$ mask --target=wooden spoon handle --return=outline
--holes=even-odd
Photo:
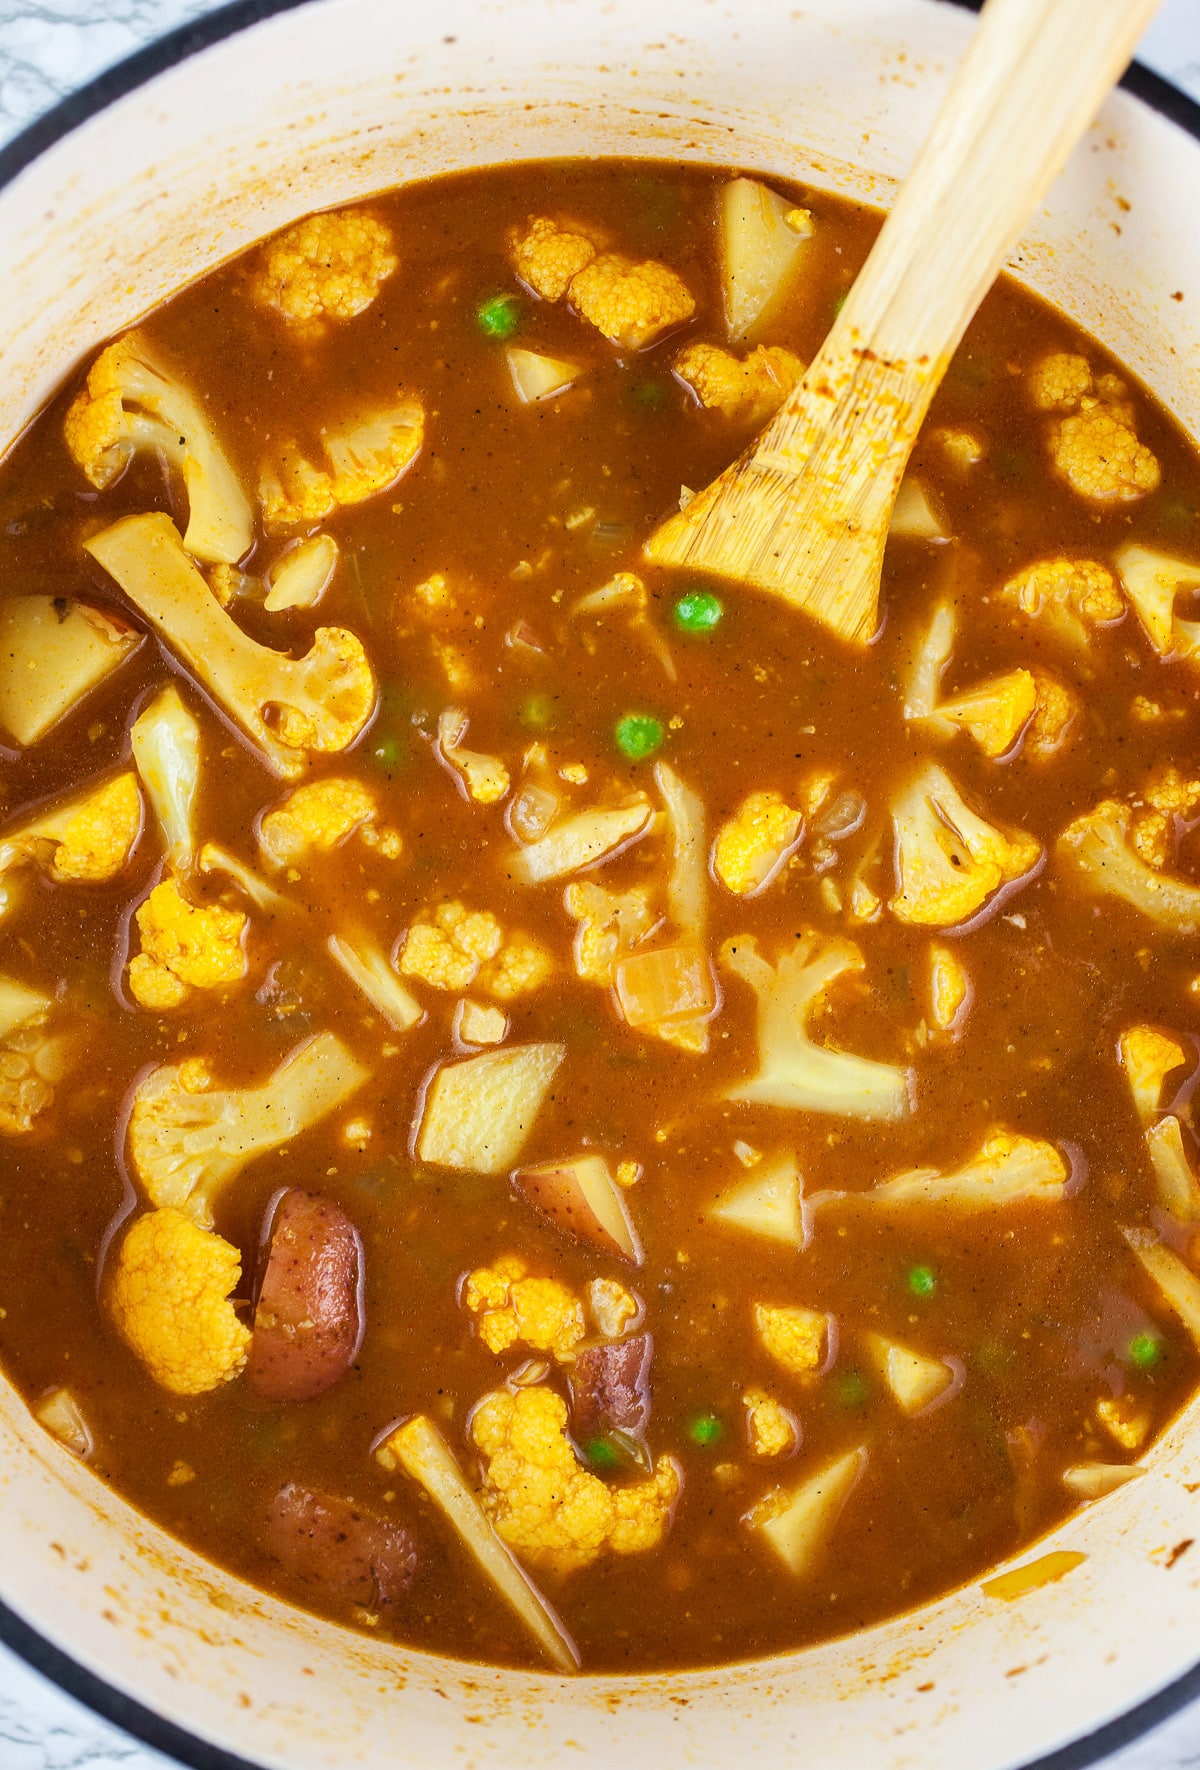
[[[1137,39],[1158,8],[1157,0],[988,0],[972,42],[898,200],[826,343],[837,354],[850,342],[888,357],[948,359],[1032,212],[1127,64]]]

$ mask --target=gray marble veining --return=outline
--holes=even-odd
[[[219,0],[43,0],[37,5],[0,0],[0,144],[64,95],[157,36],[214,9]],[[171,1770],[167,1759],[104,1723],[0,1646],[0,1770]],[[1139,58],[1200,100],[1200,0],[1166,0],[1161,13],[1143,41]],[[1200,1765],[1200,1703],[1107,1760],[1107,1770],[1192,1770]]]

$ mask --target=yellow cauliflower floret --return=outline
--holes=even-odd
[[[1124,603],[1117,580],[1108,568],[1095,560],[1061,557],[1038,561],[1007,581],[999,592],[1000,599],[1035,619],[1068,643],[1080,647],[1090,644],[1095,627],[1118,620],[1124,612]]]
[[[245,975],[246,962],[242,941],[247,922],[246,914],[216,906],[193,906],[183,897],[174,878],[162,881],[137,909],[136,916],[143,951],[130,962],[128,977],[131,993],[142,1006],[153,1009],[176,1007],[191,989],[212,989],[235,983]]]
[[[934,431],[932,439],[939,447],[948,464],[957,472],[964,473],[984,459],[987,452],[986,442],[979,432],[965,427],[946,426]]]
[[[547,217],[536,217],[529,220],[523,233],[514,231],[510,238],[513,262],[519,276],[540,298],[553,302],[562,301],[573,278],[596,258],[596,246],[583,234],[562,229]]]
[[[500,1536],[527,1562],[560,1576],[590,1564],[604,1551],[625,1555],[645,1552],[660,1545],[667,1533],[680,1487],[679,1471],[669,1458],[660,1458],[653,1474],[635,1484],[611,1487],[581,1466],[567,1436],[567,1407],[561,1397],[548,1388],[532,1385],[513,1394],[500,1390],[483,1397],[470,1424],[473,1442],[484,1460],[482,1501]]]
[[[1166,1079],[1172,1072],[1190,1062],[1189,1053],[1174,1037],[1150,1025],[1135,1025],[1122,1033],[1119,1042],[1119,1053],[1138,1115],[1144,1125],[1149,1125],[1160,1110]]]
[[[1066,741],[1078,717],[1080,709],[1078,698],[1071,689],[1049,673],[1037,669],[1033,671],[1037,696],[1034,712],[1025,733],[1023,753],[1030,760],[1044,760],[1056,754]]]
[[[1117,1399],[1103,1398],[1096,1403],[1095,1412],[1098,1421],[1119,1445],[1126,1450],[1135,1451],[1140,1447],[1149,1430],[1150,1423],[1149,1414],[1137,1404],[1130,1395]]]
[[[1087,359],[1073,353],[1057,352],[1042,358],[1029,373],[1029,392],[1033,405],[1041,411],[1071,411],[1077,409],[1081,399],[1093,391],[1093,375]]]
[[[702,406],[722,412],[727,417],[761,424],[771,417],[804,373],[802,360],[787,348],[759,346],[743,360],[722,348],[700,342],[687,346],[674,360],[674,373],[691,388]]]
[[[997,759],[1011,748],[1033,715],[1037,701],[1037,688],[1033,673],[1024,669],[1017,669],[982,683],[939,704],[937,714],[971,736],[986,756]]]
[[[888,904],[897,919],[908,924],[949,927],[974,915],[996,891],[1026,874],[1041,860],[1042,848],[1036,839],[1021,832],[1005,833],[968,807],[944,769],[928,764],[892,805],[896,842],[897,891]]]
[[[103,883],[113,880],[124,867],[141,829],[142,801],[135,775],[130,770],[40,815],[0,840],[0,871],[20,858],[36,859],[55,881]]]
[[[751,1454],[764,1459],[788,1456],[797,1448],[799,1433],[794,1415],[776,1399],[763,1390],[755,1388],[744,1391],[742,1399],[746,1412],[746,1428]]]
[[[1158,769],[1152,774],[1142,791],[1143,808],[1136,810],[1131,826],[1130,843],[1137,855],[1149,865],[1160,870],[1166,866],[1174,852],[1176,819],[1187,822],[1194,819],[1200,806],[1200,781],[1187,781],[1173,764]]]
[[[636,1297],[615,1279],[600,1278],[591,1281],[587,1287],[588,1302],[596,1330],[608,1340],[621,1339],[641,1317],[641,1306]]]
[[[347,320],[366,310],[398,266],[391,231],[383,222],[356,210],[312,215],[289,228],[263,248],[250,286],[254,301],[279,313],[286,320],[312,329],[327,320]]]
[[[265,526],[271,532],[320,522],[341,507],[354,506],[390,488],[416,459],[424,440],[424,410],[417,400],[400,395],[392,406],[336,427],[322,428],[320,436],[327,467],[314,466],[293,438],[283,441],[261,470],[259,488]]]
[[[616,253],[598,256],[572,279],[568,292],[570,302],[577,312],[606,337],[624,349],[641,350],[667,331],[689,320],[695,310],[694,298],[677,274],[664,263],[652,260],[638,262]]]
[[[228,1300],[242,1275],[239,1250],[217,1235],[200,1229],[183,1213],[169,1207],[143,1215],[134,1222],[120,1246],[111,1283],[110,1306],[115,1326],[157,1383],[176,1394],[187,1395],[209,1392],[237,1375],[246,1363],[250,1335]]]
[[[749,795],[734,814],[719,830],[713,847],[713,867],[718,879],[735,895],[746,896],[759,890],[769,881],[800,835],[802,826],[802,813],[787,804],[780,793],[769,790]]]
[[[554,961],[545,948],[527,934],[519,933],[508,939],[495,959],[483,968],[478,977],[479,986],[499,1000],[508,1001],[539,988],[553,973]]]
[[[1133,501],[1157,489],[1162,477],[1156,456],[1137,439],[1133,406],[1124,399],[1124,385],[1110,374],[1096,379],[1086,358],[1068,353],[1055,353],[1041,360],[1030,374],[1030,396],[1038,409],[1059,414],[1048,426],[1047,441],[1052,464],[1071,489],[1084,498],[1095,502]]]
[[[967,973],[957,953],[947,946],[935,943],[930,950],[931,967],[930,982],[930,1016],[933,1026],[940,1031],[953,1031],[960,1014],[968,1002],[971,987]]]
[[[563,898],[567,912],[578,924],[574,945],[575,968],[579,978],[607,987],[612,983],[614,963],[654,926],[656,920],[649,890],[643,886],[624,893],[612,891],[587,881],[568,884]]]
[[[315,853],[329,852],[359,827],[375,823],[378,807],[374,796],[366,786],[351,777],[331,777],[299,786],[262,818],[258,838],[261,853],[275,866],[295,865]]]
[[[71,1039],[66,1035],[49,1033],[46,1027],[46,1014],[42,1010],[8,1031],[0,1044],[0,1133],[19,1136],[27,1135],[54,1102],[56,1084],[64,1078],[71,1066]]]
[[[468,1274],[462,1293],[463,1304],[474,1318],[478,1336],[493,1354],[500,1355],[517,1345],[550,1354],[560,1361],[571,1359],[586,1330],[582,1302],[567,1287],[555,1279],[530,1277],[525,1262],[515,1255],[498,1258],[492,1267],[481,1267]]]
[[[464,990],[474,981],[482,964],[496,957],[503,943],[503,933],[499,921],[488,911],[469,911],[460,901],[455,900],[438,905],[431,915],[427,910],[409,928],[399,963],[400,973],[424,982],[434,988],[450,991]]]
[[[826,1314],[799,1306],[771,1306],[755,1304],[754,1319],[757,1335],[765,1351],[791,1374],[807,1378],[819,1372],[827,1356],[830,1322]]]

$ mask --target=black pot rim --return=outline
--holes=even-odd
[[[156,76],[202,50],[268,18],[306,4],[308,0],[230,0],[199,19],[181,26],[122,60],[58,102],[0,149],[0,189],[13,181],[25,167],[85,121]],[[56,1648],[0,1599],[0,1641],[36,1671],[107,1722],[190,1770],[262,1770],[262,1766],[208,1743],[115,1688]],[[1084,1737],[1024,1765],[1021,1770],[1084,1770],[1162,1724],[1200,1695],[1200,1662],[1167,1686]],[[1123,77],[1121,87],[1200,141],[1200,104],[1144,65],[1134,62]],[[949,0],[976,11],[983,0]]]

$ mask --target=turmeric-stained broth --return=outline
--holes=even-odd
[[[1189,1090],[1196,1066],[1198,726],[1187,595],[1200,584],[1200,469],[1190,445],[1091,339],[1001,282],[950,367],[909,473],[931,533],[893,538],[876,643],[853,652],[784,606],[734,587],[647,568],[639,550],[682,489],[706,484],[743,446],[819,343],[878,226],[873,214],[816,192],[767,204],[766,230],[791,268],[747,339],[730,343],[722,281],[721,195],[732,174],[636,163],[549,165],[466,174],[381,198],[228,265],[148,316],[134,351],[190,392],[202,414],[132,429],[89,363],[11,452],[0,479],[5,597],[77,598],[145,638],[53,725],[4,751],[0,972],[42,999],[13,997],[0,1050],[0,1355],[30,1404],[135,1505],[223,1565],[343,1622],[459,1657],[542,1665],[546,1645],[471,1557],[402,1452],[429,1423],[591,1671],[701,1665],[810,1644],[896,1612],[982,1574],[1136,1465],[1196,1381],[1186,1302],[1198,1257]],[[266,715],[285,774],[248,735],[204,622],[195,657],[143,568],[151,534],[181,581],[263,647],[301,657],[320,627],[346,630],[336,709]],[[213,494],[212,459],[195,467],[205,421],[246,500],[252,550],[188,560],[198,505]],[[161,827],[148,757],[198,737],[198,787],[173,837]],[[128,775],[125,812],[25,835],[32,807]],[[248,1090],[319,1034],[304,1086],[275,1078],[296,1123],[266,1117],[247,1161]],[[924,718],[904,717],[935,611],[953,605],[955,630]],[[332,549],[291,565],[300,607],[264,606],[275,562],[312,535]],[[614,852],[580,823],[573,865],[560,839],[571,818],[628,813]],[[249,884],[200,863],[207,842],[251,869]],[[0,712],[28,659],[0,654]],[[682,826],[699,863],[671,865]]]

